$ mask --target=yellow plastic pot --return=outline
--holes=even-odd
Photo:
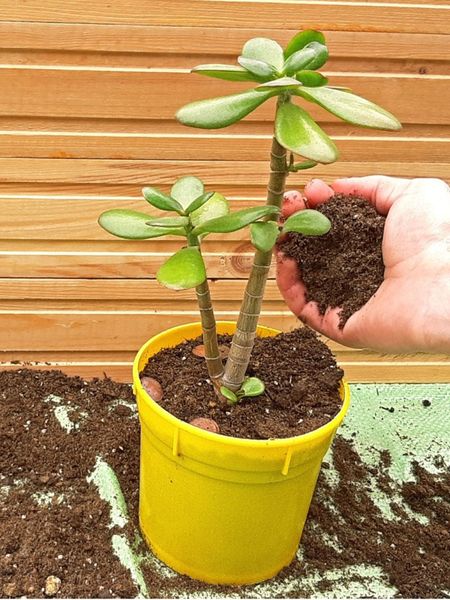
[[[293,559],[297,549],[322,461],[349,406],[349,390],[347,384],[342,384],[343,407],[332,421],[310,433],[295,437],[273,440],[250,440],[227,437],[202,430],[177,419],[152,400],[142,387],[139,375],[150,357],[163,348],[170,347],[201,334],[201,324],[189,324],[170,329],[150,339],[137,354],[133,368],[133,378],[141,424],[140,501],[140,524],[144,537],[159,558],[178,572],[209,583],[220,584],[251,584],[273,577]],[[218,332],[232,334],[236,324],[222,321],[218,326]],[[261,336],[275,336],[278,331],[260,326],[257,333]]]

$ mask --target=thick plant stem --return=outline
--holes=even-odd
[[[240,389],[245,377],[254,343],[266,282],[272,259],[272,251],[267,252],[255,251],[253,267],[247,284],[235,332],[228,357],[222,382],[224,386],[233,391]],[[269,182],[267,189],[267,205],[274,205],[280,208],[285,190],[285,183],[288,172],[288,167],[286,161],[286,151],[274,137],[272,142],[270,166],[271,170]]]
[[[212,305],[208,281],[206,278],[204,282],[195,288],[200,312],[202,328],[203,342],[205,350],[205,359],[207,363],[208,373],[212,382],[216,387],[220,386],[221,381],[224,371],[224,369],[218,346],[216,323]],[[188,235],[188,242],[189,246],[196,246],[200,248],[199,241],[196,236]]]

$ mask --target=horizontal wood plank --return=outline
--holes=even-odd
[[[0,311],[0,345],[5,350],[29,351],[50,350],[66,351],[85,350],[136,350],[149,338],[163,329],[198,320],[198,310],[149,310],[143,311],[72,311],[68,310],[54,311]],[[260,323],[284,330],[297,326],[298,320],[287,310],[262,311]],[[218,319],[236,321],[238,311],[224,310],[215,312]]]
[[[245,119],[231,126],[225,130],[209,131],[188,128],[173,120],[119,119],[114,117],[105,119],[85,118],[69,118],[54,116],[45,117],[29,116],[0,115],[0,131],[5,134],[12,133],[39,132],[45,134],[58,134],[67,133],[78,136],[98,134],[122,134],[130,137],[146,135],[151,136],[166,136],[170,138],[174,136],[185,139],[197,135],[201,137],[207,135],[217,136],[240,135],[247,137],[254,135],[260,135],[271,136],[273,132],[273,123],[266,121],[251,120]],[[440,139],[450,139],[450,125],[441,125],[429,123],[404,123],[401,132],[393,132],[377,130],[363,130],[359,127],[340,121],[327,121],[324,113],[325,120],[321,121],[322,127],[332,136],[358,138],[365,135],[380,138],[425,137]]]
[[[137,279],[101,280],[102,279],[83,280],[77,279],[56,281],[44,278],[36,280],[18,279],[0,279],[0,301],[8,300],[45,301],[49,300],[56,301],[66,300],[73,301],[90,301],[95,300],[106,301],[141,301],[148,302],[161,301],[167,299],[168,295],[180,301],[195,300],[195,292],[191,290],[181,290],[175,293],[171,293],[156,281],[145,281]],[[234,281],[212,280],[209,285],[213,299],[220,301],[233,301],[242,299],[246,281]],[[275,281],[269,281],[266,287],[265,300],[282,302],[282,298],[276,285]]]
[[[106,197],[108,185],[135,185],[135,191],[139,196],[141,186],[152,184],[168,190],[176,179],[188,173],[200,177],[207,186],[225,186],[235,189],[235,196],[239,189],[243,190],[240,195],[246,197],[245,190],[249,185],[258,190],[263,198],[268,174],[268,166],[266,161],[236,161],[231,166],[229,161],[203,161],[109,160],[62,159],[57,161],[50,159],[37,159],[3,158],[0,161],[0,183],[73,184],[104,184]],[[428,162],[424,161],[413,163],[378,161],[374,163],[355,161],[344,161],[327,165],[318,165],[307,175],[317,177],[342,177],[350,173],[354,176],[382,173],[387,175],[408,177],[412,174],[418,177],[437,177],[446,178],[448,174],[448,162]],[[302,183],[305,179],[305,174],[290,174],[289,184]],[[216,191],[224,193],[221,187],[216,187]]]
[[[67,278],[96,278],[115,279],[119,278],[146,279],[152,279],[163,262],[173,252],[148,251],[144,253],[109,252],[59,252],[44,250],[27,252],[7,251],[0,251],[0,277],[9,278],[50,278],[54,279]],[[247,278],[250,272],[253,258],[253,253],[249,244],[245,242],[236,246],[235,251],[227,252],[228,247],[221,253],[204,253],[206,267],[211,278],[235,279]],[[270,272],[270,277],[274,277],[274,266]]]
[[[295,2],[255,1],[228,2],[221,0],[152,0],[151,10],[143,9],[141,0],[116,0],[111,4],[83,2],[81,6],[79,0],[3,0],[2,20],[50,22],[149,25],[210,27],[222,28],[225,22],[228,28],[248,28],[249,16],[256,13],[259,26],[265,28],[289,28],[301,18],[303,28],[356,31],[406,32],[417,33],[449,33],[448,4],[425,4],[411,1],[407,4],[383,2],[335,2],[300,0]]]
[[[181,72],[151,70],[89,69],[78,67],[47,68],[33,67],[9,67],[0,65],[0,84],[9,92],[0,97],[0,112],[4,115],[110,118],[173,119],[177,110],[189,101],[237,92],[249,88],[248,84],[224,82]],[[330,79],[333,84],[349,87],[362,96],[372,99],[395,114],[403,123],[421,123],[450,124],[450,108],[447,102],[436,102],[436,98],[443,98],[447,92],[450,76],[421,76],[373,74],[344,74],[334,73]],[[273,120],[275,99],[271,99],[250,115],[248,119]],[[324,119],[324,110],[310,104],[311,114],[320,119]],[[160,89],[168,89],[171,93],[165,95],[164,102],[152,100]]]
[[[252,160],[266,160],[270,153],[271,136],[263,134],[186,134],[182,135],[170,134],[95,134],[30,131],[13,133],[0,131],[0,158],[69,158],[84,159],[171,160],[231,160],[235,161]],[[342,161],[384,161],[388,156],[391,161],[405,161],[420,162],[426,157],[427,163],[450,161],[450,138],[407,137],[402,133],[395,136],[362,135],[350,137],[332,136],[339,149]]]
[[[208,56],[215,55],[234,58],[239,55],[244,43],[252,37],[268,37],[276,40],[284,46],[298,31],[291,27],[280,29],[263,29],[256,20],[254,28],[222,28],[202,27],[200,36],[198,27],[113,25],[4,21],[0,21],[0,48],[12,50],[51,51],[60,64],[65,64],[54,51],[71,52],[67,56],[77,56],[82,53],[94,53],[85,64],[95,64],[96,55],[107,58],[112,64],[118,53],[128,56],[130,61],[141,58],[143,64],[153,55],[158,59],[160,66],[169,66],[168,60],[175,56],[180,60],[196,58],[199,62],[211,62]],[[450,41],[442,34],[398,33],[394,36],[386,32],[338,31],[323,30],[330,52],[330,60],[348,58],[363,58],[369,60],[421,60],[442,62],[445,54],[443,50]],[[427,4],[445,4],[440,0],[436,0]],[[177,64],[170,60],[172,67]],[[30,60],[34,59],[30,52]]]

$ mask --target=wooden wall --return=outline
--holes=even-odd
[[[108,236],[95,223],[100,212],[111,207],[146,209],[139,192],[145,183],[167,190],[176,177],[189,173],[202,177],[208,186],[229,196],[235,208],[264,200],[273,104],[267,104],[242,123],[216,133],[183,128],[174,121],[174,111],[186,102],[245,88],[245,84],[221,82],[189,74],[189,69],[198,63],[234,61],[245,40],[256,35],[272,37],[284,44],[299,28],[317,28],[326,32],[332,58],[326,68],[333,83],[350,87],[394,112],[405,125],[401,133],[372,132],[339,123],[318,108],[313,112],[342,149],[340,164],[316,167],[314,175],[331,180],[338,176],[380,173],[402,176],[449,177],[450,151],[450,5],[448,0],[399,0],[395,2],[331,0],[112,0],[0,0],[0,357],[6,367],[20,366],[24,361],[41,367],[59,366],[67,371],[88,377],[105,373],[127,381],[134,352],[150,335],[167,326],[198,319],[192,292],[170,293],[153,280],[158,263],[178,245],[176,241],[123,242]],[[450,381],[450,362],[443,356],[383,356],[333,345],[351,381]],[[225,239],[208,237],[206,253],[218,318],[235,318],[250,263],[251,248],[240,232]],[[296,324],[270,280],[261,322],[287,329]],[[289,188],[301,186],[304,175],[290,176]]]

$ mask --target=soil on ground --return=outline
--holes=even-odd
[[[339,390],[343,372],[338,366],[330,350],[310,328],[304,327],[269,338],[257,338],[247,372],[248,376],[256,376],[265,383],[265,391],[261,396],[244,399],[234,405],[220,402],[209,379],[204,358],[197,356],[191,351],[202,342],[202,337],[187,341],[173,348],[164,349],[151,359],[140,375],[156,379],[162,386],[163,396],[159,403],[166,410],[180,419],[187,422],[200,417],[211,419],[217,423],[221,434],[241,438],[258,439],[281,438],[303,434],[324,425],[338,413],[342,405]],[[231,336],[219,336],[219,343],[225,347],[229,347]]]
[[[130,519],[126,534],[133,541],[138,529],[139,424],[133,409],[131,387],[108,379],[88,381],[53,371],[0,371],[0,597],[43,598],[46,579],[52,575],[62,581],[55,598],[83,598],[136,597],[137,591],[129,574],[112,551],[111,538],[118,528],[110,526],[110,506],[99,498],[97,488],[86,480],[100,456],[115,469],[125,497]],[[397,598],[433,598],[447,596],[450,585],[448,562],[450,547],[450,474],[430,474],[416,464],[414,481],[401,486],[389,476],[390,454],[384,451],[377,466],[367,466],[362,462],[351,441],[338,435],[334,442],[333,477],[329,476],[330,464],[324,463],[303,535],[301,549],[302,561],[296,560],[276,578],[265,584],[263,597],[308,597],[319,588],[325,596],[331,584],[326,575],[332,569],[350,568],[362,564],[380,568],[386,581],[398,589]],[[217,593],[250,597],[255,590],[253,586],[227,588],[210,586],[170,572],[154,559],[142,566],[151,597],[177,597],[202,593],[203,597]],[[392,497],[392,508],[398,515],[397,520],[387,519],[374,502],[371,493],[376,484]],[[56,418],[57,398],[70,409],[71,422],[80,425],[67,432]],[[320,576],[314,590],[304,583],[312,572]],[[358,576],[348,574],[348,585],[353,585]],[[420,523],[410,510],[429,521]],[[405,509],[393,500],[397,497],[403,500]],[[442,467],[442,459],[436,455],[436,465]],[[361,586],[368,582],[361,575]]]
[[[283,253],[296,261],[307,291],[306,301],[316,301],[321,315],[330,307],[341,307],[340,326],[342,328],[350,316],[361,308],[374,295],[384,279],[384,266],[382,252],[382,245],[385,217],[377,213],[367,200],[353,195],[336,194],[327,202],[317,207],[319,211],[329,218],[332,224],[330,231],[323,236],[315,237],[304,236],[297,233],[289,233],[279,246]]]

